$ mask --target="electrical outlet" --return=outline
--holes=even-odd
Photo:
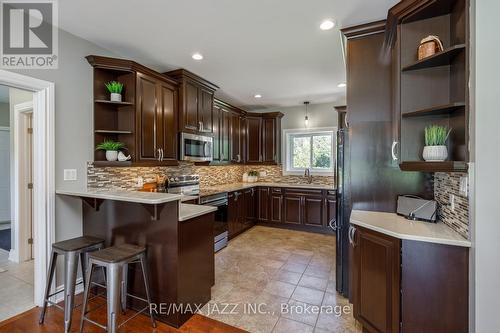
[[[260,177],[266,177],[267,176],[267,172],[265,171],[260,171],[259,174]]]
[[[466,177],[460,177],[460,180],[459,193],[461,196],[466,197],[468,196],[468,178]]]
[[[453,194],[451,194],[449,198],[449,203],[451,211],[454,211],[455,209],[455,195]]]
[[[77,170],[75,169],[64,169],[64,181],[76,181],[77,179]]]
[[[144,180],[142,176],[139,176],[137,179],[137,184],[136,182],[137,187],[142,188],[144,184]]]

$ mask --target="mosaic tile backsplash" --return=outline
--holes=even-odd
[[[266,177],[259,177],[259,181],[264,182],[291,183],[300,184],[307,183],[307,179],[302,176],[282,176],[282,166],[249,166],[239,165],[217,166],[197,166],[191,163],[185,162],[180,162],[179,166],[171,167],[94,167],[93,163],[89,161],[87,171],[87,186],[90,188],[101,188],[133,190],[137,188],[137,181],[138,177],[142,177],[145,182],[154,182],[157,174],[177,175],[194,174],[200,175],[200,185],[204,187],[241,182],[243,173],[252,170],[267,173]],[[330,185],[334,185],[334,177],[319,177],[313,177],[313,184]]]
[[[468,177],[467,173],[435,173],[434,182],[434,191],[435,199],[439,204],[438,216],[440,220],[467,239],[469,238],[469,205],[468,198],[459,195],[460,177]],[[452,211],[448,201],[451,194],[455,194],[455,209]]]

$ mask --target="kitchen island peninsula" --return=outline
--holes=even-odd
[[[192,205],[181,203],[181,195],[162,193],[155,193],[128,191],[90,190],[72,191],[59,189],[56,194],[76,197],[82,200],[83,235],[103,238],[107,246],[129,243],[146,247],[153,307],[156,319],[178,328],[191,317],[196,310],[211,299],[211,288],[214,283],[214,249],[213,228],[215,207]],[[140,267],[129,265],[127,277],[129,293],[141,297],[145,296]],[[129,298],[128,306],[137,310],[143,305]]]

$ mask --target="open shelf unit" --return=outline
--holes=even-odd
[[[465,106],[465,102],[455,102],[457,103],[452,103],[423,109],[402,113],[402,118],[411,117],[418,117],[432,115],[448,115],[461,108]]]
[[[124,142],[128,150],[128,154],[134,154],[135,149],[135,137],[133,136],[135,124],[135,97],[136,73],[127,69],[111,68],[104,66],[94,65],[94,146],[106,140],[111,140]],[[104,84],[110,81],[118,81],[124,84],[124,89],[122,93],[123,102],[114,102],[109,100],[109,94]],[[105,158],[105,152],[96,150],[94,154],[95,165],[102,166],[124,166],[132,163],[128,162],[108,162]]]
[[[399,96],[398,105],[399,109],[400,169],[406,171],[441,172],[466,171],[469,157],[468,150],[468,121],[469,117],[468,66],[469,32],[467,27],[469,0],[438,0],[431,2],[420,1],[426,5],[417,6],[399,19],[398,32],[396,47],[399,59],[396,71],[399,85],[396,89]],[[452,129],[448,142],[448,162],[424,162],[422,156],[424,145],[424,128],[432,124],[446,126]],[[440,38],[444,47],[443,51],[421,60],[417,60],[418,48],[421,39],[433,34]]]
[[[402,72],[421,69],[441,66],[450,65],[455,57],[459,54],[464,51],[466,47],[465,44],[458,44],[460,45],[455,45],[448,48],[440,52],[426,58],[417,61],[402,68]]]

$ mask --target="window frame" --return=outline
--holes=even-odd
[[[293,142],[292,138],[299,137],[309,137],[311,138],[316,135],[324,135],[326,134],[331,135],[332,141],[332,148],[331,153],[332,159],[331,168],[327,169],[319,169],[311,168],[310,170],[312,175],[321,176],[334,176],[336,161],[336,139],[337,127],[324,127],[322,128],[290,129],[283,130],[283,155],[285,158],[283,162],[282,169],[283,175],[303,175],[305,171],[305,168],[292,168],[292,148]],[[311,141],[311,148],[310,157],[312,162],[313,151]]]

